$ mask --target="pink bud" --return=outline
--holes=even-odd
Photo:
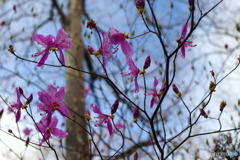
[[[137,9],[144,9],[145,7],[145,0],[136,0],[136,5]]]
[[[33,95],[31,94],[27,99],[26,104],[27,104],[31,103],[33,99]]]
[[[199,109],[201,114],[204,118],[208,118],[208,114],[202,109],[201,108]]]
[[[193,0],[188,0],[189,5],[190,7],[193,6]]]
[[[119,99],[116,99],[111,108],[111,114],[113,114],[117,111],[119,104]]]
[[[138,154],[137,151],[134,155],[134,160],[138,160]]]
[[[151,59],[149,55],[145,60],[144,67],[143,68],[144,70],[148,68],[149,67],[151,63]]]
[[[181,97],[181,92],[180,92],[175,84],[173,84],[172,87],[173,91],[180,97]]]
[[[133,122],[137,122],[138,120],[138,119],[139,113],[140,115],[139,108],[137,107],[135,107],[133,114]]]
[[[24,93],[21,87],[19,87],[19,91],[21,95],[24,95]]]
[[[145,0],[136,0],[136,7],[138,10],[140,15],[141,14],[145,11],[144,7],[145,9]]]

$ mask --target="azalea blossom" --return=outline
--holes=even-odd
[[[43,46],[44,50],[43,50],[36,54],[31,56],[36,57],[42,55],[41,59],[40,60],[37,65],[37,66],[41,66],[44,64],[50,53],[50,51],[54,52],[59,51],[60,55],[60,57],[59,59],[62,65],[65,65],[64,55],[63,54],[63,50],[67,50],[71,48],[72,46],[72,39],[70,38],[68,38],[68,34],[65,32],[63,28],[58,31],[56,38],[54,36],[50,35],[49,35],[45,37],[44,36],[39,34],[35,34],[32,36],[32,40]]]
[[[48,122],[48,118],[47,116],[43,116],[40,121],[41,122],[36,123],[35,127],[37,131],[42,133],[43,134],[43,138],[40,143],[39,146],[41,146],[45,141],[49,140],[52,136],[53,135],[57,137],[62,138],[66,137],[68,134],[68,133],[57,128],[58,119],[54,116],[53,118],[52,116],[52,120],[49,125]]]
[[[102,31],[101,33],[103,40],[102,38],[102,43],[100,48],[96,51],[89,45],[88,46],[88,50],[89,54],[96,55],[94,56],[102,55],[103,59],[103,65],[105,69],[106,65],[109,55],[110,56],[112,54],[116,53],[117,50],[111,51],[109,50],[111,46],[111,44],[108,34]]]
[[[179,43],[179,44],[183,42],[185,39],[187,35],[187,33],[188,23],[186,23],[182,26],[181,31],[182,31],[181,38],[176,41]],[[185,48],[189,46],[190,47],[195,47],[196,45],[191,44],[194,42],[190,41],[185,41],[184,44],[183,43],[180,49],[182,53],[182,58],[186,58],[185,57],[186,52],[185,54]]]
[[[112,43],[112,44],[116,45],[120,45],[122,50],[126,57],[128,59],[132,57],[132,50],[127,40],[125,39],[128,39],[129,34],[125,33],[122,33],[117,30],[114,28],[110,28],[110,40]]]
[[[104,123],[108,124],[107,125],[108,131],[111,137],[113,135],[114,131],[113,125],[110,119],[113,119],[114,117],[114,115],[112,115],[110,116],[101,112],[99,106],[95,105],[96,104],[92,104],[90,105],[94,113],[97,113],[99,116],[95,118],[98,118],[101,122],[95,126],[99,126],[103,124]]]
[[[21,87],[17,87],[16,90],[17,98],[17,102],[11,105],[11,108],[9,108],[9,111],[12,111],[17,110],[16,117],[16,123],[20,120],[21,114],[21,109],[25,109],[27,108],[27,104],[30,104],[28,103],[27,103],[23,105],[23,104],[20,99],[21,99],[22,93],[21,95],[20,88]],[[27,101],[28,102],[29,100],[29,98],[30,100],[32,96],[31,94]]]
[[[63,101],[65,97],[65,88],[63,87],[61,87],[58,91],[57,88],[52,85],[49,85],[47,92],[38,92],[39,100],[43,103],[40,103],[36,106],[40,109],[39,110],[46,112],[47,114],[48,120],[50,124],[52,113],[56,110],[64,117],[65,117],[69,116],[69,112],[68,109],[63,102]]]
[[[126,62],[128,62],[129,70],[132,72],[128,73],[121,73],[122,76],[133,76],[134,77],[135,87],[135,92],[139,92],[139,86],[137,80],[138,76],[141,72],[136,66],[133,61],[134,60],[130,59]]]
[[[155,76],[154,78],[153,87],[152,92],[147,94],[148,95],[152,95],[152,98],[150,104],[150,108],[154,108],[153,107],[154,104],[159,102],[159,97],[162,96],[162,95],[164,92],[166,88],[166,84],[164,82],[164,84],[161,88],[159,92],[160,93],[158,93],[156,88],[159,82]]]

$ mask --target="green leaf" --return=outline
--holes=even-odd
[[[7,0],[2,0],[2,3],[6,3]]]

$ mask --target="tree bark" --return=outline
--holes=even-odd
[[[82,61],[84,57],[83,55],[84,49],[81,36],[81,32],[83,7],[83,0],[69,0],[68,17],[64,24],[69,34],[72,39],[73,45],[72,49],[66,54],[66,64],[75,68],[81,69],[83,68]],[[66,92],[65,103],[70,108],[71,118],[75,117],[76,121],[86,128],[86,124],[84,120],[85,107],[84,102],[84,94],[83,87],[84,83],[83,78],[83,74],[78,72],[71,69],[66,69]],[[90,159],[89,152],[88,137],[86,132],[73,122],[68,119],[66,123],[68,134],[69,134],[66,139],[66,160],[86,160]],[[76,113],[82,117],[75,116],[75,112]]]

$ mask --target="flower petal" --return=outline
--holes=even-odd
[[[60,106],[59,109],[58,109],[60,114],[65,117],[69,116],[69,111],[67,107],[66,107],[64,103],[59,103]]]
[[[63,131],[57,128],[55,128],[51,130],[53,135],[57,137],[63,138],[67,136],[68,136],[68,132]]]
[[[37,66],[39,67],[43,65],[48,57],[49,53],[50,52],[46,49],[42,52],[44,53],[42,57],[38,63]]]
[[[19,108],[16,114],[16,122],[17,124],[20,119],[21,115],[21,108]]]
[[[122,50],[126,57],[128,59],[132,57],[132,50],[129,44],[125,39],[121,44],[121,46]]]
[[[60,54],[60,58],[59,58],[61,65],[65,65],[65,60],[63,52],[60,48],[59,50]]]
[[[106,119],[108,120],[105,122],[107,122],[107,126],[110,136],[112,136],[114,132],[113,126],[110,119]]]
[[[56,99],[55,97],[56,102],[60,102],[64,100],[65,96],[65,87],[62,87],[59,89],[60,90],[56,92],[55,95]]]

